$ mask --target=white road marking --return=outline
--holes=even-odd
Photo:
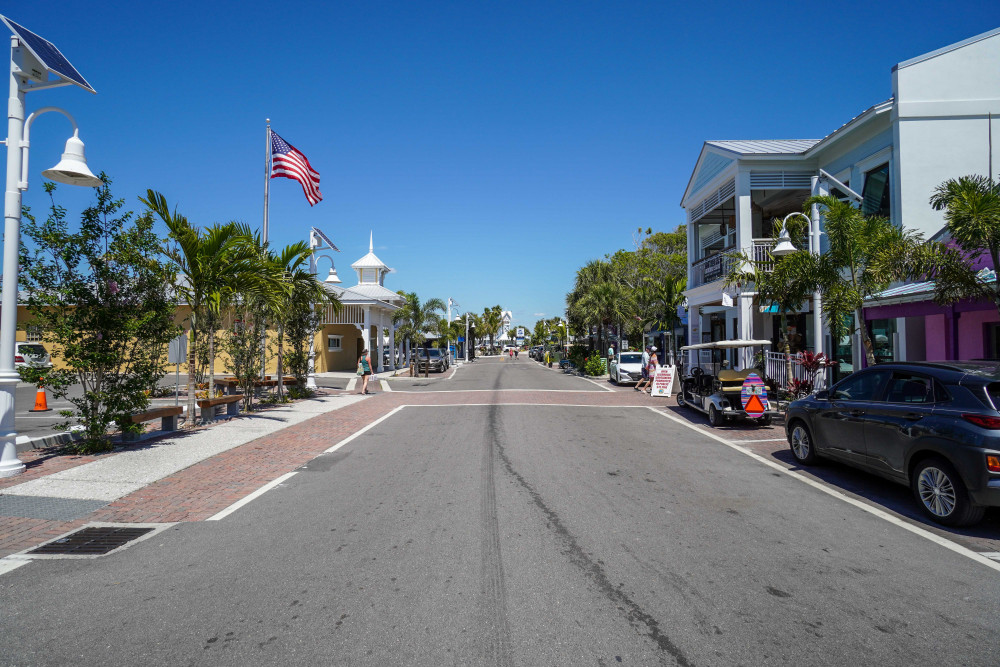
[[[773,438],[769,439],[743,440],[732,440],[728,442],[741,444],[745,443],[747,444],[759,442],[787,442],[787,438]]]
[[[718,435],[706,431],[675,416],[647,405],[653,412],[725,445],[771,468],[791,477],[833,497],[838,499],[954,552],[997,571],[1000,571],[1000,563],[972,550],[920,527],[911,524],[883,510],[848,496],[837,490],[798,473],[788,469]]]
[[[0,575],[8,573],[32,561],[27,559],[23,559],[7,557],[5,558],[0,558]]]
[[[346,391],[353,391],[356,387],[358,376],[354,375],[349,381],[346,387]]]
[[[394,415],[406,406],[404,405],[396,408],[349,436],[339,442],[333,446],[324,451],[324,453],[331,453],[336,451],[356,438],[376,426],[390,417]]]
[[[608,383],[601,383],[597,381],[581,376],[581,380],[582,379],[598,386],[603,390],[609,392],[613,392],[616,391],[609,386],[608,387]]]
[[[383,391],[387,392],[391,392],[393,391],[390,386],[388,381],[384,379],[380,379],[380,385]]]
[[[216,514],[205,520],[210,521],[217,521],[224,518],[263,494],[294,476],[297,472],[293,471],[285,474],[270,482]]]

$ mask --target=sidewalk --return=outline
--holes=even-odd
[[[279,454],[281,460],[260,461],[264,446],[251,446],[249,453],[236,449],[265,438],[286,440],[283,433],[308,421],[366,400],[364,396],[336,393],[223,420],[208,427],[157,438],[117,452],[87,456],[57,455],[42,449],[22,454],[28,470],[16,477],[0,479],[0,557],[26,549],[92,521],[136,521],[151,522],[188,520],[187,514],[198,506],[197,497],[210,501],[204,507],[226,506],[244,496],[259,476],[267,477],[275,469],[299,465],[330,445],[328,437],[299,439],[307,451],[299,452],[282,447]],[[353,429],[353,420],[345,416],[337,421]],[[329,437],[337,437],[339,428],[328,428]],[[216,464],[199,472],[197,468],[211,461]]]

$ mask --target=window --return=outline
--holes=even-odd
[[[361,283],[373,283],[377,282],[376,277],[376,273],[375,269],[362,269]]]
[[[43,339],[42,334],[42,330],[40,326],[36,325],[27,325],[25,331],[26,329],[26,342],[42,342]]]
[[[987,323],[985,334],[986,349],[984,350],[986,359],[1000,360],[1000,323]]]
[[[886,163],[866,173],[862,194],[863,198],[862,211],[865,215],[877,215],[881,217],[890,217],[889,163]]]
[[[837,400],[864,401],[869,401],[880,395],[881,389],[889,375],[889,371],[878,370],[874,371],[862,372],[853,374],[834,387],[833,398]]]
[[[327,335],[328,342],[327,351],[332,352],[338,352],[342,350],[342,336],[338,335]]]
[[[894,372],[889,385],[886,401],[892,403],[929,403],[934,401],[934,391],[931,379],[910,373]]]

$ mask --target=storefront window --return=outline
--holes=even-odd
[[[1000,323],[991,323],[986,325],[987,329],[986,336],[987,347],[985,351],[987,359],[1000,360]]]
[[[897,331],[895,319],[883,319],[881,320],[873,320],[868,323],[871,340],[873,346],[876,363],[884,363],[894,361],[894,335]]]
[[[854,316],[845,317],[843,330],[845,334],[835,341],[833,347],[833,356],[837,363],[833,367],[833,381],[835,382],[845,377],[854,371],[853,360],[853,348]]]

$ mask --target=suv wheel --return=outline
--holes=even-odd
[[[817,462],[817,458],[811,436],[810,432],[804,423],[800,421],[796,421],[793,426],[789,435],[789,443],[792,454],[797,462],[804,465],[812,465]]]
[[[962,480],[951,464],[941,458],[932,457],[922,460],[914,471],[911,484],[915,496],[924,512],[934,521],[948,526],[962,526],[974,524],[982,518],[986,508],[972,504]]]

